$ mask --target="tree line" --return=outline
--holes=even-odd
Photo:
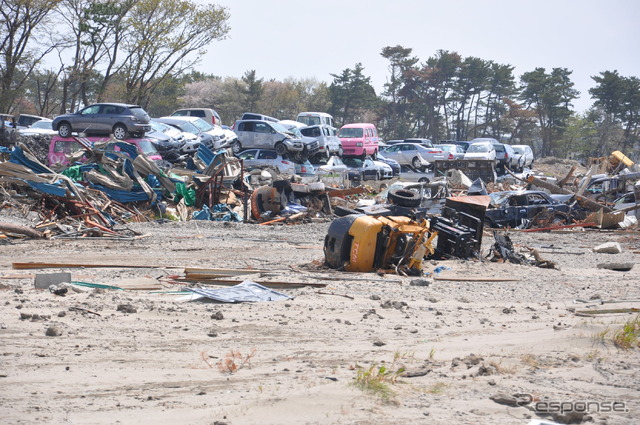
[[[3,112],[20,112],[51,116],[97,101],[115,101],[140,104],[154,117],[169,114],[179,106],[213,107],[221,114],[224,122],[230,123],[247,110],[283,118],[293,118],[302,110],[327,111],[334,116],[338,124],[362,121],[376,123],[384,140],[423,137],[436,141],[493,137],[508,143],[533,145],[537,155],[582,158],[604,155],[617,148],[631,156],[639,151],[640,80],[633,76],[622,76],[616,71],[604,71],[592,77],[594,84],[589,93],[594,101],[590,110],[579,115],[571,104],[579,95],[571,79],[572,71],[566,68],[538,68],[516,76],[511,65],[443,50],[424,60],[413,55],[411,47],[385,46],[380,53],[388,62],[388,76],[382,92],[376,93],[362,63],[333,74],[331,83],[306,78],[278,80],[260,78],[255,70],[248,70],[240,77],[224,77],[194,71],[199,59],[212,42],[226,38],[230,30],[228,9],[222,7],[185,0],[3,0],[0,15],[0,107]],[[49,64],[57,62],[58,66],[45,67],[44,57]]]

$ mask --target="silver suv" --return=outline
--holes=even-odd
[[[318,143],[316,140],[308,141],[304,141],[279,123],[259,120],[241,120],[236,123],[235,132],[237,135],[237,140],[231,145],[235,155],[245,149],[253,148],[268,149],[274,149],[280,156],[289,153],[294,161],[303,161],[318,151]]]
[[[61,115],[54,118],[52,124],[52,128],[57,131],[60,136],[64,138],[71,136],[72,132],[79,132],[99,134],[112,134],[116,139],[123,140],[130,134],[135,137],[143,137],[145,132],[151,130],[150,122],[150,118],[146,111],[141,107],[137,105],[131,105],[116,103],[102,103],[88,106],[74,113]]]

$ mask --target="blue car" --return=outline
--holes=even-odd
[[[383,154],[379,153],[378,152],[377,159],[377,160],[385,163],[391,167],[393,171],[393,177],[395,177],[399,175],[401,171],[401,167],[399,163],[395,160],[394,159],[386,158]]]

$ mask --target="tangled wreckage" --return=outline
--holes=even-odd
[[[542,176],[509,173],[500,181],[477,179],[473,182],[459,169],[435,165],[434,170],[440,170],[430,182],[409,183],[400,181],[376,188],[369,186],[349,187],[348,180],[336,183],[316,175],[311,182],[294,175],[284,176],[272,169],[250,169],[224,149],[214,152],[202,144],[194,157],[168,168],[160,166],[133,144],[113,139],[93,143],[77,137],[81,149],[64,154],[64,160],[48,166],[24,144],[0,148],[0,194],[3,208],[15,207],[37,219],[33,228],[0,222],[0,237],[80,238],[97,237],[124,239],[139,237],[125,225],[130,221],[179,220],[236,221],[261,225],[302,224],[314,221],[331,221],[324,245],[325,263],[333,269],[357,272],[375,271],[421,276],[423,259],[479,258],[484,230],[502,228],[529,231],[592,227],[603,228],[631,228],[636,226],[640,189],[638,167],[620,152],[596,161],[581,179],[573,177],[575,166],[560,180]]]

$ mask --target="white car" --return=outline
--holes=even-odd
[[[453,144],[438,144],[437,147],[442,149],[448,156],[446,159],[452,160],[456,160],[463,159],[465,153],[463,147],[459,145]]]
[[[284,158],[274,150],[266,149],[248,149],[238,154],[237,157],[243,160],[245,168],[254,167],[270,166],[277,169],[280,174],[296,174],[296,168],[294,163]]]
[[[522,171],[525,167],[530,169],[533,165],[534,161],[534,155],[530,146],[526,145],[511,145],[514,151],[517,158],[518,170]]]
[[[496,151],[493,143],[486,141],[483,142],[476,142],[470,145],[467,150],[464,156],[464,160],[496,160]]]
[[[18,134],[28,136],[39,135],[54,135],[58,132],[52,129],[52,120],[47,118],[34,122],[30,127],[22,128],[18,128]]]
[[[448,156],[438,147],[428,147],[424,145],[415,143],[399,143],[389,147],[384,150],[384,156],[397,161],[400,165],[410,165],[417,169],[425,168],[435,161],[447,159]]]
[[[391,166],[381,161],[373,160],[373,162],[378,168],[382,170],[381,176],[381,179],[389,179],[393,178],[393,170]]]
[[[323,174],[340,173],[344,172],[349,168],[342,161],[338,156],[331,156],[324,165],[317,167],[317,174]]]

